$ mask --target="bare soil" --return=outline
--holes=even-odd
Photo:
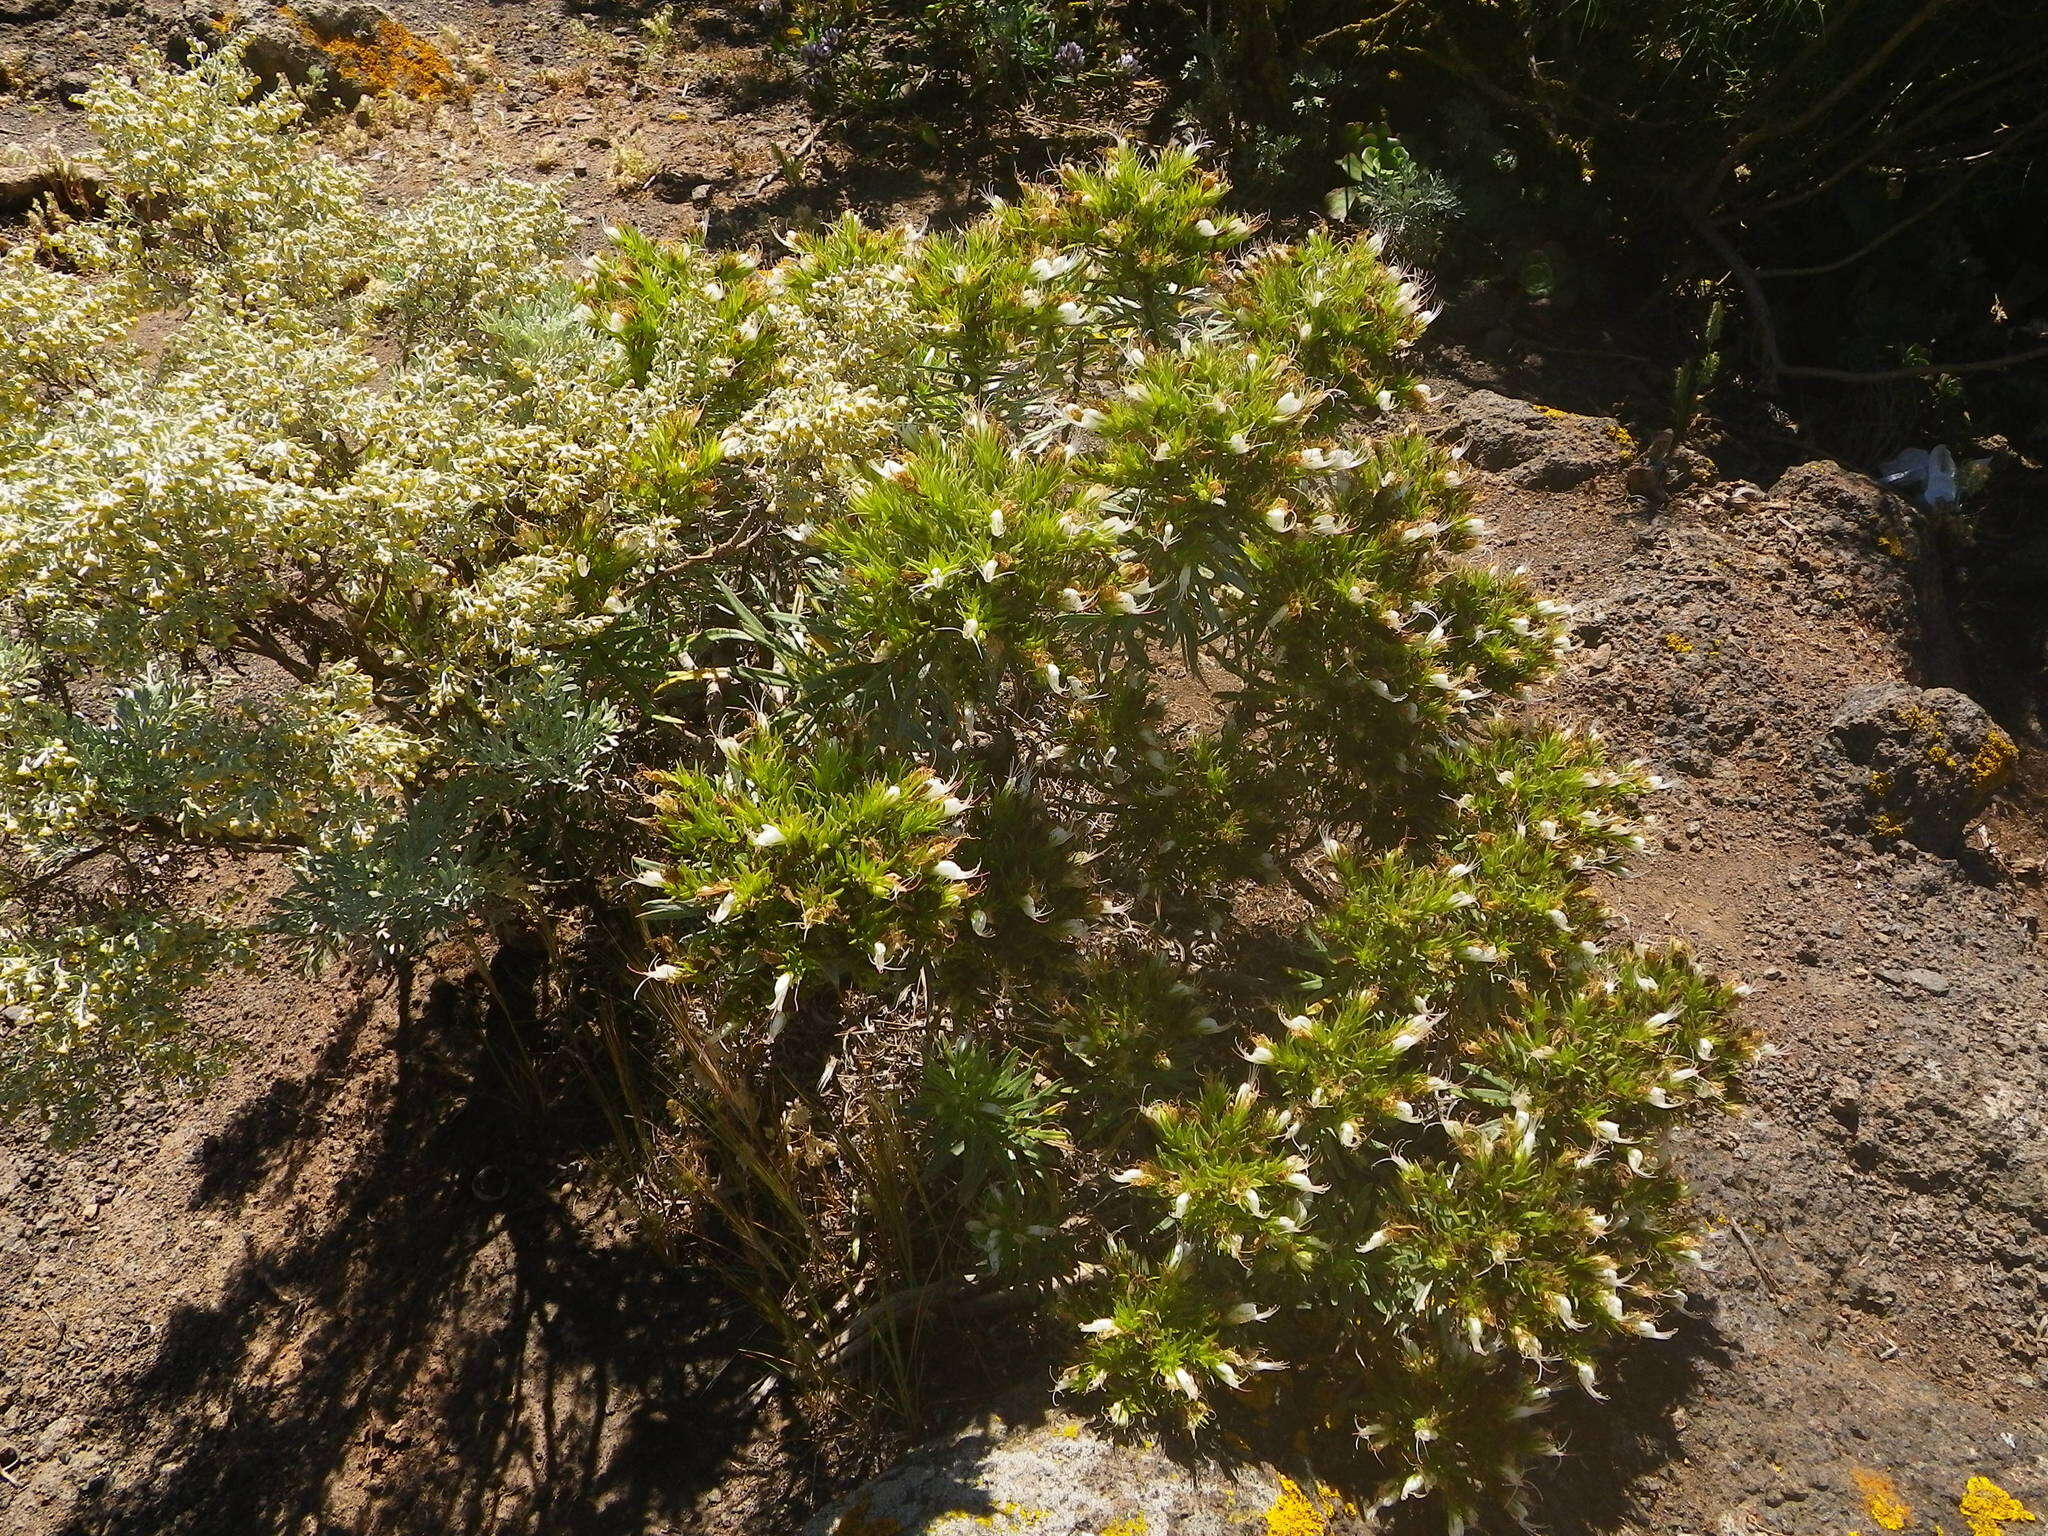
[[[1829,722],[1855,687],[1894,680],[1979,688],[1925,521],[1843,471],[1805,470],[1763,495],[1723,483],[1653,508],[1625,494],[1618,448],[1563,492],[1485,477],[1491,553],[1584,608],[1583,655],[1537,707],[1592,724],[1667,776],[1661,851],[1612,893],[1626,923],[1647,935],[1678,934],[1755,987],[1751,1012],[1777,1049],[1751,1076],[1747,1112],[1682,1138],[1675,1150],[1711,1231],[1693,1314],[1672,1342],[1638,1350],[1582,1414],[1544,1487],[1543,1520],[1559,1532],[1821,1536],[1873,1529],[1866,1474],[1887,1477],[1925,1530],[1952,1517],[1965,1478],[1986,1474],[2039,1508],[2048,1498],[2048,963],[2039,937],[2048,756],[2029,748],[2014,786],[1952,855],[1872,840],[1848,804]],[[191,1101],[136,1100],[87,1148],[59,1157],[22,1132],[0,1133],[0,1531],[12,1536],[189,1533],[767,1533],[790,1530],[847,1469],[771,1399],[757,1405],[758,1339],[739,1304],[711,1278],[650,1262],[597,1172],[610,1140],[587,1094],[534,1074],[556,1042],[487,1008],[467,957],[450,955],[403,987],[271,968],[214,987],[203,1012],[240,1050],[228,1074]],[[770,60],[752,7],[685,6],[678,49],[651,57],[634,13],[424,1],[391,9],[475,77],[442,102],[330,115],[322,131],[394,200],[498,166],[554,180],[588,221],[737,235],[850,207],[946,219],[992,174],[989,149],[878,161],[831,146]],[[196,14],[142,0],[0,0],[0,148],[84,150],[72,73],[194,26]],[[490,983],[516,999],[531,966],[508,955]]]

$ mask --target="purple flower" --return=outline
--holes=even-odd
[[[835,26],[826,29],[813,40],[804,44],[799,53],[804,62],[813,65],[820,65],[830,60],[838,50],[845,37],[844,30]]]
[[[1063,70],[1070,71],[1078,70],[1085,62],[1085,52],[1079,43],[1072,41],[1062,44],[1054,53],[1054,63]]]

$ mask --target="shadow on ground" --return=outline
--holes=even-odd
[[[495,1043],[457,989],[441,983],[416,1007],[404,1007],[394,1040],[395,1082],[370,1111],[325,1124],[343,1089],[359,1017],[304,1079],[274,1086],[207,1147],[196,1212],[245,1203],[306,1154],[309,1138],[346,1136],[348,1168],[335,1191],[284,1236],[250,1253],[218,1304],[175,1311],[151,1363],[129,1384],[120,1415],[131,1475],[77,1507],[65,1536],[172,1536],[176,1533],[436,1533],[462,1532],[641,1533],[689,1519],[689,1504],[717,1479],[753,1421],[742,1400],[753,1374],[729,1368],[750,1340],[730,1297],[705,1278],[664,1269],[628,1243],[603,1243],[557,1197],[565,1128],[502,1063],[524,1055]]]
[[[1655,1475],[1681,1453],[1682,1406],[1699,1395],[1705,1376],[1729,1366],[1732,1348],[1714,1321],[1710,1302],[1697,1315],[1679,1318],[1676,1338],[1625,1353],[1601,1387],[1610,1400],[1597,1402],[1567,1386],[1549,1429],[1564,1453],[1532,1479],[1534,1526],[1555,1536],[1593,1536],[1626,1529],[1648,1517],[1648,1494],[1656,1489]]]

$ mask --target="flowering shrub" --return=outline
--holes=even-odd
[[[1115,1421],[1196,1424],[1262,1404],[1360,1451],[1387,1498],[1436,1491],[1455,1521],[1513,1492],[1559,1388],[1595,1390],[1605,1352],[1658,1326],[1688,1247],[1657,1133],[1722,1096],[1750,1048],[1725,987],[1677,952],[1618,944],[1589,881],[1642,843],[1628,818],[1650,781],[1582,736],[1506,722],[1502,709],[1568,649],[1564,610],[1468,556],[1481,532],[1461,466],[1410,414],[1428,401],[1403,356],[1429,320],[1419,290],[1364,239],[1259,246],[1190,153],[1116,150],[943,237],[836,224],[771,261],[620,235],[573,281],[554,269],[566,223],[545,193],[508,184],[448,192],[403,221],[370,220],[352,179],[292,138],[289,107],[223,56],[96,91],[114,208],[0,265],[0,309],[33,338],[70,324],[89,347],[24,349],[0,460],[1,704],[8,722],[0,1103],[54,1116],[181,1043],[172,1004],[208,964],[268,935],[307,955],[405,959],[459,928],[595,905],[644,925],[630,993],[661,1023],[669,1119],[649,1128],[646,1196],[715,1211],[808,1362],[835,1369],[959,1284],[1036,1299],[1068,1353],[1065,1383]],[[194,848],[273,853],[289,881],[253,929],[170,909],[166,880]],[[172,301],[185,313],[156,358],[128,351],[126,320]]]

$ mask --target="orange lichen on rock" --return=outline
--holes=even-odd
[[[1911,1510],[1904,1502],[1890,1478],[1879,1472],[1857,1469],[1851,1473],[1852,1479],[1863,1496],[1867,1510],[1873,1522],[1886,1531],[1903,1531],[1911,1518]]]
[[[390,16],[379,15],[357,32],[326,34],[288,6],[282,12],[302,34],[328,57],[341,81],[369,95],[398,94],[429,101],[449,94],[458,80],[455,67],[443,51]]]

